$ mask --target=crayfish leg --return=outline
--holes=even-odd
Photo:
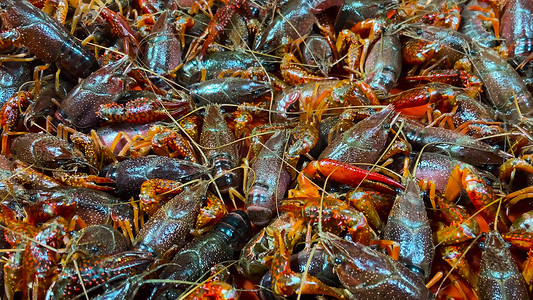
[[[387,252],[391,258],[397,261],[399,260],[400,254],[400,245],[398,242],[390,240],[378,240],[376,241],[371,241],[370,244],[373,245],[378,245],[383,248],[387,250]]]
[[[507,195],[506,197],[506,201],[509,201],[509,205],[511,206],[524,199],[531,198],[533,198],[533,186],[528,186],[530,187],[527,187]]]
[[[286,296],[290,296],[294,294],[320,294],[329,295],[337,298],[338,299],[349,299],[347,290],[331,287],[325,284],[317,278],[308,274],[304,278],[304,275],[293,271],[290,266],[290,253],[286,247],[284,237],[283,239],[282,234],[277,229],[274,234],[277,250],[272,261],[271,273],[272,279],[272,284],[274,291],[278,294]],[[303,285],[301,282],[305,280]]]

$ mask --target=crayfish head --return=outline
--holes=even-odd
[[[19,25],[17,21],[17,16],[16,18],[16,14],[11,13],[16,9],[16,3],[18,1],[13,0],[3,0],[0,4],[0,19],[4,25],[5,26],[13,28]]]
[[[490,248],[494,249],[498,249],[503,247],[505,248],[509,247],[501,235],[498,231],[492,230],[486,235],[486,239],[484,243],[482,244],[482,248],[485,250]]]

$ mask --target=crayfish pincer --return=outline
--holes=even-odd
[[[63,168],[76,165],[86,165],[88,164],[79,151],[70,146],[67,142],[55,136],[41,133],[30,133],[19,136],[14,139],[11,145],[10,150],[14,157],[30,165],[34,165],[39,168],[48,168],[52,169]]]
[[[137,251],[128,251],[107,255],[103,255],[82,259],[79,263],[79,269],[74,263],[70,263],[62,271],[55,282],[51,286],[46,295],[46,299],[64,299],[71,298],[83,292],[82,285],[91,291],[102,286],[104,283],[109,286],[112,281],[116,282],[126,277],[140,273],[151,265],[155,260],[149,253]]]
[[[282,40],[287,37],[295,40],[310,33],[314,24],[318,22],[316,15],[331,7],[343,5],[344,1],[334,0],[321,0],[307,1],[296,0],[286,2],[283,6],[279,15],[269,24],[267,28],[258,35],[254,44],[254,49],[264,52],[270,52],[276,49],[282,44]]]
[[[225,216],[206,234],[193,240],[177,253],[170,265],[163,270],[159,278],[183,281],[195,281],[201,278],[205,274],[216,264],[231,260],[235,252],[240,250],[244,245],[252,236],[252,230],[251,223],[246,212],[239,210],[235,210]],[[178,285],[175,290],[169,291],[167,296],[177,296],[175,298],[185,291],[186,285]],[[169,285],[164,285],[159,292],[169,289]]]
[[[352,163],[373,163],[378,160],[382,152],[386,147],[388,143],[388,135],[390,131],[390,125],[395,112],[394,107],[388,106],[379,112],[359,122],[333,140],[324,150],[320,155],[319,159],[325,158]]]
[[[146,181],[152,179],[167,179],[185,182],[199,178],[208,173],[209,168],[199,164],[184,160],[174,158],[159,156],[148,156],[144,157],[134,158],[125,160],[109,168],[106,173],[106,177],[110,178],[116,181],[116,188],[118,193],[123,197],[130,197],[139,195],[142,184]]]
[[[173,198],[158,210],[141,229],[134,242],[134,246],[142,250],[146,250],[155,254],[159,257],[174,245],[178,247],[183,246],[186,242],[189,234],[194,227],[203,202],[203,198],[207,191],[208,181],[197,184]]]
[[[85,78],[97,69],[98,65],[95,58],[90,51],[84,49],[80,42],[67,31],[65,27],[29,2],[24,0],[3,0],[0,4],[0,15],[2,19],[2,24],[9,29],[0,34],[0,39],[4,41],[9,40],[26,47],[33,55],[47,63],[56,63],[69,73],[73,75]]]
[[[367,246],[357,243],[353,243],[340,238],[330,233],[326,233],[324,246],[329,254],[334,258],[335,270],[341,282],[352,294],[354,299],[434,299],[433,295],[426,287],[422,279],[402,264],[388,256],[374,250]]]
[[[96,113],[100,105],[115,102],[125,93],[127,85],[126,81],[128,77],[124,74],[130,69],[125,57],[124,58],[99,69],[77,85],[66,97],[61,103],[60,107],[55,114],[55,118],[62,122],[68,121],[77,128],[88,128],[92,126],[98,125],[101,121]]]

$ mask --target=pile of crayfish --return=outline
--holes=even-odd
[[[532,299],[533,290],[533,0],[253,0],[113,0],[0,0],[0,189],[1,299],[297,299],[301,297],[322,299]]]

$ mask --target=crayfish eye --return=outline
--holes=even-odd
[[[384,129],[390,129],[391,125],[390,127],[390,124],[385,124],[383,125]]]
[[[93,253],[97,253],[99,250],[99,248],[97,246],[93,246],[91,249]]]
[[[7,4],[3,2],[1,3],[0,4],[0,8],[4,9],[7,8]]]
[[[531,164],[532,162],[530,158],[526,158],[525,161],[527,164]]]
[[[423,31],[422,29],[417,29],[416,32],[417,35],[422,35]]]
[[[335,257],[334,260],[334,264],[338,265],[342,264],[343,260],[341,258],[337,257]]]

